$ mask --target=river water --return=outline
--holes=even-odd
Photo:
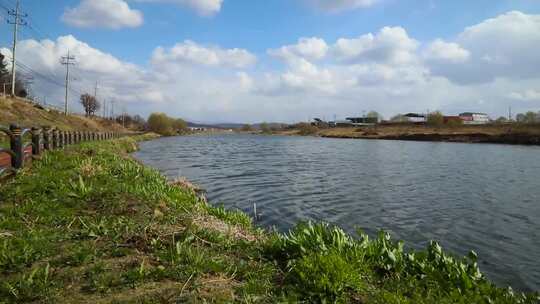
[[[301,220],[323,220],[340,226],[352,234],[358,227],[372,236],[380,229],[388,230],[396,239],[404,240],[411,248],[424,248],[430,240],[438,240],[446,250],[458,255],[464,255],[473,249],[479,254],[481,270],[498,284],[525,291],[540,290],[540,147],[479,144],[333,139],[308,137],[265,136],[225,134],[221,135],[162,138],[141,144],[141,150],[134,155],[146,164],[155,167],[171,178],[183,176],[207,190],[208,199],[214,204],[221,203],[229,209],[236,208],[252,214],[254,202],[260,214],[259,225],[285,231]]]

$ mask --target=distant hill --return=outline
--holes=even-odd
[[[200,123],[188,122],[188,127],[201,128],[206,128],[227,129],[239,129],[241,128],[246,124],[242,123],[215,123],[217,124]],[[288,125],[287,124],[279,123],[267,123],[267,125],[271,128],[276,128],[284,126]],[[260,129],[260,127],[262,123],[251,124],[256,129]]]
[[[219,123],[215,124],[201,123],[187,122],[188,126],[188,127],[199,128],[206,128],[225,129],[237,129],[241,128],[244,124],[234,123]]]
[[[288,124],[280,123],[270,122],[266,122],[267,126],[271,129],[280,129],[285,127],[289,125]],[[256,129],[261,129],[261,127],[262,123],[258,123],[251,125]]]

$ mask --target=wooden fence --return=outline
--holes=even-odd
[[[120,137],[120,133],[110,132],[69,131],[63,131],[53,127],[33,128],[22,128],[12,123],[9,128],[0,126],[0,133],[6,134],[9,139],[9,148],[0,148],[0,177],[13,173],[20,169],[25,167],[35,156],[40,156],[45,150],[61,149],[69,145],[81,143],[81,142],[107,140]]]

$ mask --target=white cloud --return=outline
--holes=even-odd
[[[136,0],[139,2],[164,3],[168,3],[180,5],[191,9],[196,11],[199,15],[206,16],[210,16],[214,15],[219,12],[222,8],[223,2],[225,0]]]
[[[238,72],[237,75],[239,81],[240,87],[243,90],[248,91],[252,89],[254,84],[254,81],[250,75],[245,72]]]
[[[48,40],[39,41],[31,40],[21,40],[18,45],[18,60],[40,74],[34,76],[35,90],[56,97],[57,101],[61,99],[63,89],[61,85],[64,81],[65,67],[59,64],[59,59],[69,51],[71,55],[75,57],[76,64],[72,69],[72,85],[73,91],[70,92],[74,101],[78,99],[77,93],[92,92],[96,79],[100,84],[100,92],[110,98],[114,98],[120,101],[137,101],[137,95],[151,91],[152,83],[148,79],[151,75],[141,67],[121,60],[112,55],[96,49],[72,36],[60,36],[56,41]],[[147,96],[151,102],[157,102],[162,100],[157,93],[152,96]],[[50,98],[50,103],[55,98]]]
[[[148,67],[144,67],[123,61],[115,56],[99,50],[69,35],[60,37],[56,41],[48,40],[39,41],[31,40],[21,40],[18,49],[18,60],[33,69],[34,83],[32,87],[37,96],[47,95],[47,103],[59,106],[63,105],[65,67],[59,64],[59,58],[66,55],[67,51],[76,58],[76,64],[71,71],[72,78],[70,94],[70,108],[82,110],[77,101],[81,93],[93,93],[95,82],[99,82],[98,98],[109,102],[115,99],[117,112],[125,108],[131,113],[148,114],[155,111],[161,111],[177,117],[202,120],[212,117],[226,117],[242,111],[242,106],[238,104],[253,87],[254,81],[250,75],[243,71],[231,71],[231,67],[243,66],[254,61],[251,55],[246,56],[243,51],[234,49],[228,50],[217,47],[208,48],[209,56],[203,51],[203,58],[218,58],[212,64],[210,69],[200,61],[198,56],[184,58],[176,57],[168,50],[162,50],[164,55]],[[236,77],[231,77],[231,72],[236,73]],[[9,54],[6,49],[2,49],[3,53]]]
[[[384,62],[392,64],[407,64],[413,62],[416,58],[416,51],[418,47],[418,42],[410,38],[405,30],[400,27],[383,27],[375,36],[371,33],[363,35],[357,38],[349,39],[343,38],[339,39],[333,47],[333,52],[340,60],[350,62]]]
[[[141,12],[130,8],[126,2],[122,0],[82,0],[77,7],[71,8],[67,8],[62,17],[62,20],[69,25],[82,28],[101,28],[116,29],[137,27],[143,24],[143,16]]]
[[[470,52],[462,47],[456,43],[448,43],[441,39],[437,39],[431,43],[424,52],[424,56],[427,60],[434,61],[439,61],[453,63],[463,63],[467,61],[470,57]]]
[[[538,34],[530,29],[537,28],[536,16],[512,12],[485,21],[466,29],[454,39],[435,40],[421,45],[401,27],[388,27],[372,34],[359,35],[355,38],[346,37],[329,42],[317,37],[305,38],[267,52],[284,62],[283,66],[268,65],[265,58],[258,59],[247,50],[200,44],[188,40],[169,47],[156,48],[150,56],[150,64],[146,66],[132,64],[93,47],[71,36],[60,37],[55,41],[23,40],[19,47],[19,60],[43,75],[51,75],[60,85],[43,81],[41,76],[34,76],[34,91],[49,96],[48,100],[63,101],[63,80],[65,69],[59,63],[59,58],[69,50],[77,57],[78,64],[73,70],[75,90],[93,92],[94,81],[99,80],[100,85],[99,96],[115,99],[134,113],[148,114],[153,111],[164,111],[174,116],[201,121],[236,121],[240,122],[275,121],[290,122],[317,116],[323,117],[357,115],[364,110],[377,110],[387,117],[399,113],[439,109],[450,115],[466,111],[483,111],[496,117],[505,113],[509,105],[519,112],[530,110],[531,101],[540,100],[540,61],[534,56],[538,49]],[[71,93],[71,102],[76,105],[78,97]],[[264,64],[255,65],[257,59]]]
[[[513,92],[509,94],[509,98],[521,101],[540,101],[540,91],[532,89],[530,89],[523,92]]]
[[[206,47],[189,40],[187,40],[182,43],[178,43],[170,49],[166,49],[162,47],[158,47],[154,52],[152,58],[152,62],[156,65],[163,63],[178,63],[183,64],[187,63],[205,66],[214,66],[238,68],[244,68],[254,64],[256,61],[256,57],[246,50],[237,48],[231,49],[224,49],[217,47]]]
[[[324,40],[316,37],[310,38],[303,38],[299,39],[298,43],[294,45],[290,45],[284,46],[278,49],[273,49],[268,51],[269,55],[281,58],[285,60],[293,60],[298,57],[304,57],[311,60],[316,60],[321,59],[325,57],[329,48]]]
[[[376,35],[368,34],[352,39],[342,38],[329,47],[324,40],[319,38],[302,38],[296,45],[289,45],[276,49],[268,51],[270,55],[282,59],[287,65],[287,70],[278,76],[270,77],[272,85],[264,86],[263,93],[277,95],[287,94],[291,92],[309,92],[331,96],[335,96],[351,94],[352,90],[368,87],[377,87],[393,85],[397,87],[425,81],[427,71],[418,63],[416,51],[418,43],[409,37],[405,30],[399,27],[385,27]],[[314,63],[324,58],[323,62]],[[400,93],[406,90],[399,89]]]
[[[459,84],[484,83],[490,82],[497,78],[509,78],[520,79],[540,77],[540,57],[538,53],[540,46],[540,15],[528,15],[521,12],[512,11],[469,27],[459,34],[455,40],[456,48],[467,50],[469,54],[467,64],[433,64],[432,71],[436,74],[446,77]]]
[[[338,12],[357,9],[370,7],[382,1],[380,0],[306,0],[309,4],[321,10],[333,13]]]

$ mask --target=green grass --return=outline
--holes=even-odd
[[[478,269],[475,254],[459,260],[446,254],[433,242],[424,252],[406,252],[401,243],[394,243],[385,232],[373,240],[362,234],[354,239],[338,228],[322,224],[300,224],[287,235],[265,232],[254,227],[249,217],[245,214],[207,205],[193,191],[170,185],[156,170],[145,167],[127,156],[142,138],[125,138],[120,140],[83,144],[47,153],[40,160],[0,186],[0,303],[277,303],[537,303],[538,295],[525,295],[495,286],[484,278]]]

